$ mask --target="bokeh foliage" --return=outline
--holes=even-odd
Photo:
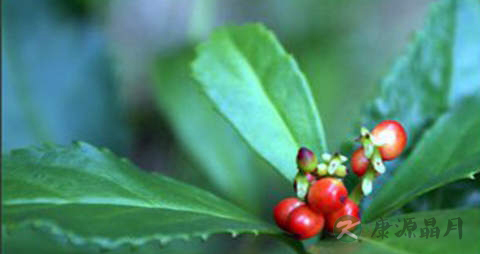
[[[326,141],[331,151],[340,150],[351,152],[352,143],[342,149],[340,143],[353,139],[360,123],[370,127],[382,118],[398,117],[414,132],[410,146],[420,141],[421,147],[434,147],[447,143],[453,146],[442,151],[438,158],[454,157],[474,167],[476,150],[466,154],[462,148],[474,144],[478,115],[458,126],[451,119],[462,119],[462,115],[474,115],[478,105],[474,102],[462,109],[460,115],[452,113],[463,100],[477,91],[480,86],[478,72],[478,39],[479,6],[477,0],[443,1],[443,8],[436,7],[437,15],[427,21],[425,30],[416,36],[407,56],[379,84],[375,82],[399,49],[405,46],[407,32],[416,26],[414,19],[423,16],[424,3],[364,1],[353,3],[346,1],[292,2],[278,1],[255,2],[247,1],[196,1],[194,5],[179,1],[166,1],[156,7],[165,12],[185,8],[194,14],[186,18],[179,12],[173,12],[175,25],[166,24],[160,31],[150,25],[164,21],[156,12],[152,23],[137,20],[151,30],[133,26],[118,30],[123,25],[132,23],[132,15],[124,15],[118,23],[118,15],[129,14],[127,5],[116,1],[97,4],[93,1],[25,1],[6,1],[2,9],[3,47],[2,147],[4,151],[46,141],[65,145],[74,140],[85,140],[97,146],[106,146],[119,153],[133,158],[134,162],[149,170],[161,171],[195,185],[201,186],[264,219],[271,222],[270,208],[281,198],[292,194],[290,184],[274,171],[242,138],[201,91],[190,73],[189,64],[194,58],[193,46],[208,36],[215,26],[227,23],[262,22],[272,29],[289,53],[293,55],[309,83],[326,132]],[[474,207],[479,203],[478,181],[465,180],[430,192],[402,208],[406,212],[437,208]],[[214,237],[206,243],[173,241],[173,245],[159,248],[166,253],[187,252],[202,248],[205,253],[237,247],[237,253],[251,253],[265,248],[275,253],[291,251],[283,245],[266,238],[256,240],[252,237],[232,241],[228,236],[218,240]],[[40,251],[83,252],[100,251],[96,248],[73,249],[69,241],[60,237],[54,239],[41,232],[27,228],[9,235],[11,244],[6,246],[13,252],[28,252],[43,239]],[[397,177],[405,179],[402,186],[409,190],[414,167],[429,161],[439,162],[438,168],[448,170],[425,149],[423,158],[407,160],[403,166],[400,160],[388,166],[399,169],[407,167],[412,170]],[[468,134],[457,143],[435,138],[448,129],[446,137],[456,139],[461,132]],[[469,174],[448,174],[437,176],[441,183]],[[132,250],[142,252],[157,251],[160,246],[152,244]],[[405,16],[391,14],[398,6],[410,9]],[[385,194],[379,207],[395,196],[390,183],[390,194]],[[363,105],[377,97],[374,106],[364,110]],[[434,137],[422,142],[421,137],[428,135],[428,129]],[[454,160],[452,168],[466,169]],[[382,31],[377,25],[389,20]],[[404,109],[415,104],[413,112]],[[129,247],[115,251],[131,252]],[[138,136],[145,137],[146,141],[138,142]],[[390,181],[388,175],[379,182]],[[429,175],[414,180],[424,181]],[[418,91],[417,83],[425,84]],[[363,112],[372,113],[365,119]],[[420,188],[435,186],[437,182]],[[431,174],[438,173],[432,166]],[[413,147],[405,155],[415,151]]]

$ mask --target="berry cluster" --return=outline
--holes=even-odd
[[[276,222],[279,227],[301,239],[311,238],[319,233],[325,228],[330,232],[333,232],[333,227],[336,220],[345,215],[350,215],[359,218],[359,210],[357,204],[348,198],[348,192],[340,178],[346,176],[346,167],[342,164],[348,159],[340,154],[323,154],[322,157],[323,162],[319,164],[314,153],[306,148],[302,147],[298,152],[297,159],[297,165],[299,170],[295,179],[294,188],[298,196],[287,198],[278,203],[274,209],[274,217]]]
[[[348,160],[345,156],[338,154],[322,154],[320,163],[312,151],[304,147],[300,148],[297,155],[298,172],[295,178],[294,187],[297,197],[290,197],[283,200],[274,207],[274,219],[279,227],[301,239],[310,238],[320,233],[324,228],[329,232],[333,232],[335,222],[342,216],[349,215],[360,219],[357,196],[371,194],[373,178],[385,172],[384,160],[391,160],[399,156],[406,146],[407,135],[403,127],[396,121],[388,120],[380,123],[370,132],[365,128],[361,128],[361,135],[358,139],[362,146],[352,154],[351,163],[352,171],[362,179],[360,193],[360,185],[351,195],[351,200],[348,196],[348,192],[341,179],[347,175],[347,168],[342,164]]]
[[[358,140],[363,145],[353,153],[351,159],[351,167],[353,172],[357,175],[362,178],[362,191],[364,195],[369,195],[372,190],[372,183],[375,177],[385,172],[385,167],[383,161],[393,160],[401,154],[406,146],[407,142],[407,135],[401,124],[396,121],[388,120],[380,123],[370,132],[364,128],[361,129],[361,135]]]

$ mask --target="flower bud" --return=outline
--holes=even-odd
[[[299,149],[297,156],[297,165],[300,170],[304,172],[311,172],[315,170],[317,166],[317,159],[314,153],[310,150],[304,147],[303,147]]]
[[[339,165],[335,171],[334,175],[338,176],[339,177],[345,177],[347,173],[347,170],[345,166],[344,165],[340,165],[340,167]]]
[[[361,134],[360,141],[362,145],[362,147],[364,147],[365,156],[370,159],[372,156],[374,152],[375,147],[375,143],[373,141],[373,137],[369,131],[369,130],[364,127],[362,127],[361,130]]]
[[[322,155],[322,159],[327,162],[331,160],[332,159],[332,155],[328,153],[323,153]]]
[[[320,176],[326,176],[328,174],[327,169],[328,168],[327,164],[323,163],[319,163],[321,164],[318,164],[317,169],[317,175]]]

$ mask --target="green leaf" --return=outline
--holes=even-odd
[[[180,254],[201,254],[222,253],[228,252],[232,250],[232,246],[243,246],[248,245],[248,248],[256,249],[268,243],[269,249],[265,254],[272,253],[304,253],[302,243],[291,237],[285,236],[277,241],[269,235],[259,235],[261,236],[248,235],[242,236],[241,239],[218,235],[212,237],[205,241],[199,238],[195,238],[188,241],[181,240],[173,241],[165,245],[153,241],[140,246],[131,246],[127,245],[114,249],[108,249],[93,245],[79,246],[73,245],[63,238],[56,238],[40,230],[27,227],[8,234],[2,233],[2,253],[16,253],[20,254],[25,253],[72,254],[90,254],[95,253],[99,254],[103,253],[114,254]]]
[[[198,55],[192,66],[194,75],[207,95],[215,104],[217,108],[239,132],[246,141],[264,158],[291,182],[296,174],[295,158],[296,150],[301,146],[308,147],[318,154],[326,151],[326,142],[321,121],[308,83],[291,56],[286,53],[272,33],[262,26],[257,24],[243,26],[222,28],[215,32],[208,41],[197,48]]]
[[[39,227],[78,245],[93,243],[107,249],[114,248],[123,244],[141,245],[153,240],[165,243],[175,239],[189,239],[193,237],[207,238],[213,233],[230,233],[234,236],[241,233],[268,234],[278,234],[278,230],[235,206],[207,192],[162,176],[141,171],[127,160],[116,156],[106,149],[99,149],[80,142],[68,147],[48,146],[27,149],[15,150],[3,157],[3,225],[7,232],[12,232],[15,228],[27,226]]]
[[[190,74],[189,63],[194,57],[193,50],[187,50],[179,54],[175,54],[175,57],[169,57],[158,59],[154,72],[155,84],[155,99],[159,108],[167,117],[182,148],[193,160],[195,168],[201,170],[218,190],[239,203],[257,208],[260,204],[259,195],[261,185],[258,177],[261,169],[260,159],[245,143],[238,134],[213,108],[211,103],[205,95],[200,93],[197,85]]]
[[[405,55],[398,59],[388,75],[381,81],[379,95],[369,107],[370,113],[365,122],[373,125],[385,119],[394,119],[400,121],[406,129],[409,137],[408,147],[412,147],[420,138],[424,130],[430,126],[436,119],[440,115],[456,104],[462,101],[465,96],[480,92],[480,57],[480,2],[476,0],[445,0],[432,5],[432,10],[423,30],[419,31],[409,46]]]
[[[455,180],[469,176],[479,168],[473,159],[478,149],[473,146],[462,146],[467,136],[459,130],[467,129],[471,133],[472,145],[476,144],[474,140],[478,133],[469,128],[478,124],[478,100],[480,92],[480,60],[476,56],[480,49],[480,2],[472,0],[444,0],[432,5],[432,9],[424,29],[418,33],[404,56],[398,60],[389,74],[381,83],[379,96],[370,107],[371,111],[366,121],[374,124],[386,119],[399,120],[404,126],[408,135],[408,144],[402,158],[386,165],[391,168],[374,183],[374,195],[365,199],[363,206],[368,208],[365,219],[369,220],[400,207],[407,201],[421,194]],[[405,165],[392,170],[402,159],[406,159]],[[396,197],[399,193],[406,190],[411,196]],[[453,156],[445,163],[445,156]],[[368,207],[373,198],[373,208]],[[465,154],[465,158],[457,154]],[[376,193],[380,196],[377,201]],[[386,188],[381,185],[387,183]],[[393,183],[399,187],[392,187]],[[386,200],[394,196],[393,200]]]
[[[310,249],[311,253],[342,253],[346,252],[357,253],[478,253],[477,243],[480,238],[480,231],[478,231],[480,213],[480,209],[471,209],[469,210],[448,210],[430,211],[407,214],[383,219],[391,225],[387,230],[387,234],[388,238],[378,238],[379,234],[378,230],[372,238],[372,234],[376,226],[376,222],[362,225],[362,232],[359,238],[361,242],[346,243],[335,239],[330,239],[325,241],[321,241]],[[439,238],[432,237],[426,238],[420,238],[422,228],[425,228],[424,220],[433,218],[437,221],[435,227],[439,227],[440,231]],[[405,218],[415,218],[411,221],[416,223],[416,228],[410,238],[405,235],[398,237],[395,234],[403,229]],[[459,230],[451,230],[448,235],[444,236],[448,228],[448,221],[453,218],[452,223],[455,225],[459,222],[455,219],[460,217],[462,221],[462,239],[459,239]]]
[[[480,107],[480,100],[478,96],[465,100],[449,113],[442,115],[424,135],[411,154],[394,172],[393,176],[381,187],[362,217],[367,222],[401,207],[409,201],[426,192],[454,181],[465,178],[473,178],[474,172],[480,172],[480,117],[476,116]]]

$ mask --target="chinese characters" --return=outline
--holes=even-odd
[[[387,219],[380,218],[380,219],[376,221],[374,230],[373,231],[371,237],[375,237],[381,239],[389,238],[389,230],[395,229],[391,226],[396,226],[394,227],[400,229],[393,234],[397,237],[417,238],[415,231],[418,227],[415,221],[415,217],[407,217],[402,220],[398,219],[398,224],[390,224]],[[417,237],[426,239],[430,238],[434,238],[438,239],[441,234],[441,230],[436,224],[436,219],[433,217],[428,219],[424,219],[424,223],[425,227],[419,228],[420,233]],[[448,236],[453,230],[458,232],[459,239],[462,239],[462,229],[463,221],[460,217],[448,219],[447,227],[443,236],[444,237]],[[400,222],[403,225],[399,226]]]

